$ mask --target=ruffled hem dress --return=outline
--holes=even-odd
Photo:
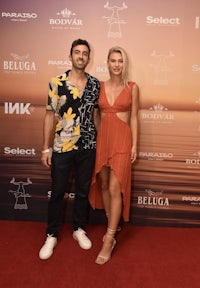
[[[89,196],[89,202],[93,209],[104,209],[101,191],[100,178],[99,180],[98,174],[103,166],[110,166],[114,172],[120,184],[123,202],[123,212],[122,214],[124,221],[129,221],[131,190],[131,156],[132,138],[131,129],[129,125],[117,116],[117,112],[122,112],[131,111],[132,101],[132,88],[135,82],[129,82],[129,87],[125,86],[119,94],[113,105],[110,105],[107,99],[105,91],[104,82],[101,82],[101,86],[99,100],[99,108],[104,114],[101,120],[97,135],[96,160]]]

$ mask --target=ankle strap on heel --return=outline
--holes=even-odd
[[[115,235],[116,231],[117,230],[110,229],[108,226],[107,229],[107,233],[108,235],[113,237]]]

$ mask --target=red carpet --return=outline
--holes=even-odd
[[[59,242],[52,257],[49,260],[43,261],[38,258],[38,252],[44,240],[45,223],[30,222],[0,221],[1,229],[0,254],[0,287],[5,288],[108,288],[114,287],[119,288],[200,288],[200,275],[199,271],[200,255],[200,228],[181,228],[130,226],[124,226],[122,230],[117,237],[117,244],[114,250],[112,259],[104,265],[100,266],[94,263],[97,254],[101,246],[101,241],[105,228],[103,225],[98,225],[90,224],[87,229],[88,235],[93,242],[93,246],[91,250],[86,251],[81,249],[71,235],[71,227],[70,223],[62,225]]]

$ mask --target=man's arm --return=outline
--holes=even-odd
[[[43,148],[42,153],[41,160],[44,166],[49,167],[51,166],[51,162],[52,150],[53,141],[55,129],[55,116],[53,111],[46,111],[43,127]]]

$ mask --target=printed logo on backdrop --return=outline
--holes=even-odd
[[[156,26],[161,26],[166,27],[166,26],[170,27],[174,27],[174,26],[176,27],[180,25],[181,24],[180,22],[180,18],[178,17],[164,17],[162,16],[158,17],[150,16],[150,15],[146,17],[146,23],[147,25]]]
[[[163,190],[159,191],[154,191],[150,189],[145,189],[145,194],[147,195],[141,195],[137,196],[137,207],[139,208],[143,208],[164,209],[168,209],[170,204],[168,198],[164,196],[164,194]]]
[[[167,107],[164,106],[160,103],[154,105],[147,110],[142,110],[140,114],[141,115],[141,119],[143,122],[150,123],[157,123],[168,124],[172,124],[175,118],[175,115],[171,112],[169,112]]]
[[[32,103],[24,103],[14,102],[16,103],[10,102],[5,102],[4,105],[4,112],[5,114],[14,115],[30,115],[34,112],[35,108],[30,104]]]
[[[15,156],[25,157],[23,156],[28,157],[32,157],[36,156],[36,153],[35,148],[26,148],[28,149],[17,147],[15,148],[11,147],[7,146],[9,147],[4,147],[4,155],[6,156],[17,157]]]
[[[20,22],[26,22],[30,20],[33,20],[37,18],[37,14],[35,13],[27,12],[29,13],[19,12],[1,12],[2,19],[3,18],[5,18],[11,20],[9,21]]]
[[[172,159],[174,157],[173,153],[161,152],[152,152],[144,151],[140,151],[139,153],[139,157],[145,159],[153,161],[162,161]]]
[[[195,29],[200,29],[200,16],[196,16],[195,21],[195,26],[194,24]]]
[[[15,185],[13,186],[17,188],[15,189],[10,189],[8,192],[13,194],[15,200],[14,209],[18,210],[27,209],[28,209],[27,198],[33,197],[28,193],[26,193],[25,187],[32,184],[32,181],[28,177],[26,181],[15,181],[17,180],[13,177],[10,182],[10,184]]]
[[[103,61],[103,63],[96,66],[95,70],[98,75],[99,79],[101,77],[103,77],[108,74],[108,72],[107,61],[105,61],[107,60]]]
[[[198,151],[194,153],[191,157],[192,158],[189,158],[185,159],[186,166],[189,168],[195,169],[199,169],[200,167],[200,151]]]
[[[154,63],[149,66],[153,69],[153,74],[151,73],[153,76],[153,84],[156,85],[168,85],[169,83],[168,76],[171,71],[172,73],[172,69],[170,67],[168,62],[167,61],[173,57],[174,57],[174,55],[172,51],[170,51],[167,53],[159,53],[155,50],[151,53],[151,57],[154,59]]]
[[[121,38],[122,36],[121,25],[126,24],[126,21],[121,19],[119,13],[120,12],[128,8],[124,1],[121,6],[111,5],[110,6],[109,0],[104,6],[104,8],[110,11],[110,16],[103,16],[104,20],[105,18],[108,24],[108,32],[107,34],[108,38]]]
[[[66,8],[56,13],[56,17],[54,18],[49,19],[49,25],[50,25],[52,29],[61,29],[59,30],[66,29],[80,29],[83,25],[83,20],[79,18],[76,17],[76,14],[67,8]]]
[[[11,53],[9,58],[3,61],[3,67],[4,73],[11,74],[20,74],[18,75],[25,74],[35,74],[36,72],[36,62],[30,59],[30,55],[28,54],[21,56],[15,53]]]
[[[182,199],[182,201],[190,204],[191,205],[197,206],[198,205],[199,207],[200,203],[200,196],[183,196]]]
[[[58,69],[63,69],[61,70],[65,69],[66,70],[71,69],[72,65],[71,61],[67,60],[60,60],[50,59],[52,60],[48,60],[48,65],[54,67],[56,67]]]
[[[69,193],[65,192],[64,196],[64,200],[74,200],[75,196],[75,193],[73,192]],[[51,197],[52,192],[50,189],[47,193],[47,198],[50,199]]]
[[[198,64],[193,64],[192,67],[192,72],[200,72],[200,65]]]

